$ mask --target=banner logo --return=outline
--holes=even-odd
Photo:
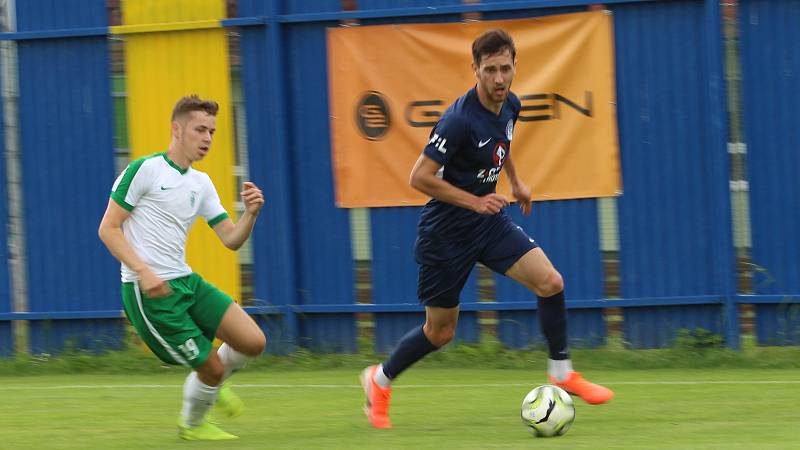
[[[359,130],[364,137],[369,140],[381,140],[387,133],[391,124],[390,113],[388,103],[383,95],[376,91],[368,91],[362,96],[357,105],[356,112],[356,122]]]

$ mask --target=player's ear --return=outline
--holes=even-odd
[[[180,136],[180,123],[176,120],[171,122],[171,131],[172,137],[176,138],[177,140]]]

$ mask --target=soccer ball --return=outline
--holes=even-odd
[[[566,433],[575,419],[575,410],[573,402],[569,394],[559,387],[552,385],[542,385],[531,390],[523,400],[521,411],[522,422],[534,436],[543,437],[559,436]]]

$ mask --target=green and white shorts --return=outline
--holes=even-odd
[[[126,282],[122,284],[122,296],[125,313],[141,338],[159,359],[169,364],[187,366],[196,368],[204,364],[210,353],[217,329],[226,311],[233,301],[230,297],[203,279],[196,273],[187,276],[167,281],[173,293],[167,297],[149,298],[139,289],[138,283]]]

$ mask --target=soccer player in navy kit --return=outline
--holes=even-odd
[[[614,396],[611,390],[588,381],[573,370],[568,351],[563,279],[542,250],[520,227],[515,225],[502,209],[510,204],[505,197],[495,192],[496,181],[504,168],[511,184],[513,196],[526,216],[531,210],[531,191],[517,176],[511,155],[511,146],[514,128],[521,106],[519,99],[509,90],[515,73],[516,55],[512,38],[504,30],[494,29],[481,34],[472,44],[473,64],[477,84],[448,108],[432,131],[428,143],[411,172],[410,183],[414,188],[432,197],[421,213],[415,247],[415,257],[419,265],[418,297],[426,310],[426,323],[407,332],[384,364],[367,367],[360,376],[367,397],[365,412],[372,426],[379,428],[391,428],[388,412],[392,380],[417,361],[451,341],[454,336],[459,312],[459,295],[474,265],[478,262],[519,282],[537,295],[540,324],[548,344],[548,374],[551,382],[593,404],[605,403]]]

